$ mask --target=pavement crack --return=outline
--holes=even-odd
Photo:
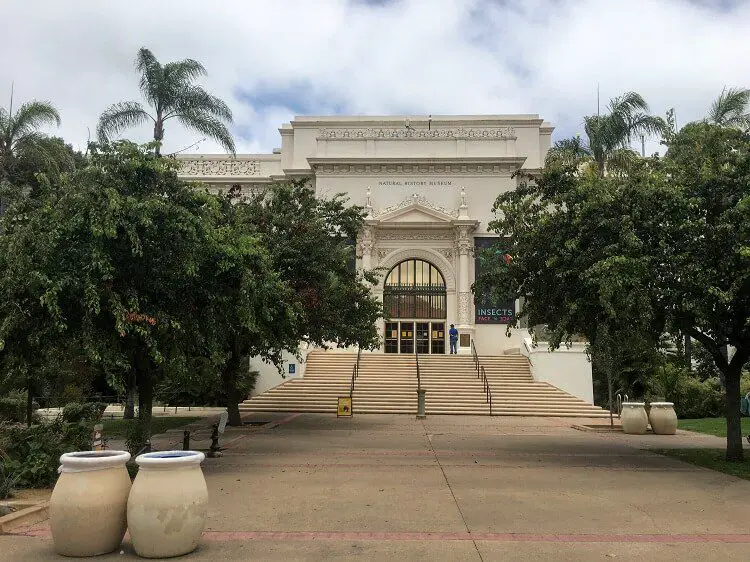
[[[427,429],[422,421],[422,426],[430,449],[439,467],[453,499],[455,505],[459,513],[466,531],[472,538],[472,543],[477,553],[479,560],[483,562],[483,557],[473,536],[469,528],[464,514],[459,504],[443,466],[439,459],[432,442],[432,434],[428,433]]]

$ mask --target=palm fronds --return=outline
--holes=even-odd
[[[175,115],[182,124],[186,127],[194,130],[216,140],[228,152],[235,154],[236,152],[235,145],[231,134],[222,121],[204,112],[199,111],[191,113],[180,113]]]
[[[714,101],[707,117],[707,122],[726,127],[738,128],[744,130],[750,129],[750,114],[748,111],[750,108],[750,89],[740,88],[723,88],[721,95]]]
[[[100,117],[97,129],[97,136],[100,142],[107,142],[112,137],[124,129],[144,123],[149,119],[154,120],[154,118],[144,110],[140,103],[132,101],[116,103],[103,112]]]

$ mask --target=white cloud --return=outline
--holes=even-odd
[[[132,61],[139,46],[148,46],[161,61],[190,57],[202,61],[210,73],[203,83],[232,106],[239,151],[268,151],[279,144],[277,128],[299,109],[308,113],[342,112],[363,114],[412,113],[538,113],[558,127],[559,137],[580,130],[581,116],[596,111],[596,85],[600,84],[603,106],[610,97],[631,89],[642,93],[657,114],[675,106],[679,123],[701,117],[724,85],[750,85],[750,60],[746,55],[745,38],[750,25],[749,2],[670,0],[484,0],[396,0],[379,7],[351,0],[181,1],[132,0],[126,3],[40,0],[25,3],[1,0],[3,17],[0,27],[4,47],[0,53],[0,105],[7,106],[11,80],[15,82],[16,99],[49,99],[55,103],[64,118],[59,134],[80,147],[86,142],[88,126],[93,133],[99,113],[109,104],[124,99],[139,99]],[[166,150],[177,150],[202,138],[171,122],[167,128]],[[217,151],[215,143],[203,142],[198,150]],[[146,126],[137,133],[145,141],[150,132]]]

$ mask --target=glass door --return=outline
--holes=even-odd
[[[414,353],[414,322],[400,322],[400,353],[410,354]]]
[[[397,322],[387,322],[385,325],[385,353],[398,353],[398,335],[399,327]]]
[[[428,354],[430,351],[430,343],[429,339],[430,333],[430,327],[429,322],[416,322],[416,344],[417,352],[421,354]]]
[[[431,354],[445,354],[445,323],[441,322],[431,322]]]

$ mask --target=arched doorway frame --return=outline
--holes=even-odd
[[[453,320],[456,304],[456,282],[453,264],[449,261],[438,251],[425,248],[399,248],[388,254],[378,263],[378,267],[383,271],[383,276],[376,287],[376,292],[382,301],[387,276],[394,267],[404,261],[412,259],[422,260],[428,262],[438,269],[445,283],[446,297],[446,316],[442,331],[443,338],[448,326]],[[386,321],[384,319],[379,322],[379,329],[384,341],[383,351],[389,352]],[[401,331],[401,319],[395,319],[400,333]],[[429,333],[433,334],[433,326],[430,320]],[[433,353],[431,342],[430,344],[430,353]],[[399,344],[399,353],[405,353],[401,349]],[[432,342],[432,334],[429,341]],[[444,349],[438,353],[444,353]],[[446,344],[443,348],[448,348]]]

